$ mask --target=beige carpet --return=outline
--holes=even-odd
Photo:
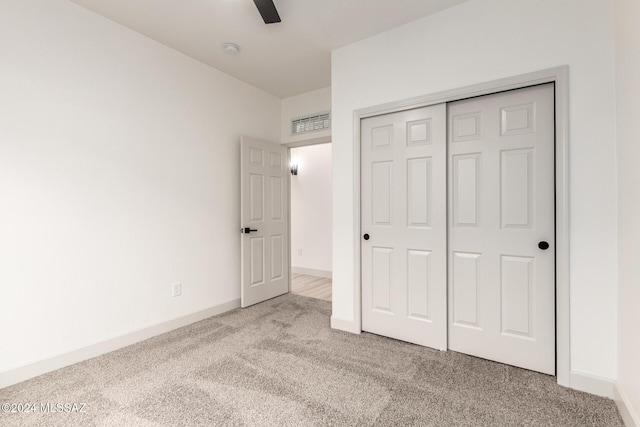
[[[235,310],[100,357],[0,390],[0,402],[27,403],[86,403],[83,413],[0,413],[1,426],[296,426],[354,426],[359,425],[404,426],[623,426],[613,401],[560,387],[555,382],[555,378],[451,352],[441,352],[369,334],[355,335],[329,329],[330,302],[292,295],[286,295],[244,310]]]

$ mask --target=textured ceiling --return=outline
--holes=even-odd
[[[282,98],[329,86],[331,76],[330,63],[332,50],[459,4],[469,0],[274,0],[282,19],[281,23],[265,25],[252,0],[70,0],[75,3],[250,84]],[[221,47],[226,41],[240,45],[240,54],[230,57]]]

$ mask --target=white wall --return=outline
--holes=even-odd
[[[617,118],[618,192],[618,254],[619,258],[618,333],[618,381],[621,389],[632,406],[638,425],[640,424],[640,336],[638,329],[640,322],[640,264],[637,259],[640,254],[640,171],[637,166],[640,156],[640,130],[638,130],[638,120],[640,116],[640,53],[640,3],[636,0],[614,0],[615,23]]]
[[[280,141],[280,100],[64,0],[3,0],[0,15],[0,324],[0,372],[234,300],[239,299],[239,138],[241,134]],[[182,281],[182,297],[171,298],[170,283]]]
[[[323,144],[292,148],[290,154],[291,159],[299,164],[298,175],[291,178],[291,228],[292,268],[297,269],[304,269],[317,270],[329,274],[332,270],[332,172],[331,168],[332,148],[330,143]]]
[[[331,111],[331,87],[328,87],[287,98],[282,99],[281,127],[282,143],[290,143],[319,138],[326,138],[331,136],[331,129],[326,130],[316,131],[301,135],[291,135],[291,120],[297,118],[321,112]]]
[[[333,317],[346,328],[354,321],[355,304],[354,257],[354,247],[360,244],[354,218],[354,198],[360,189],[354,187],[353,111],[357,109],[563,65],[570,65],[570,111],[570,230],[571,354],[572,370],[610,379],[616,377],[617,235],[615,148],[615,105],[612,16],[609,3],[598,0],[475,0],[335,51],[332,56],[333,165],[333,237]]]

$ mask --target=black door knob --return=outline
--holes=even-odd
[[[542,241],[538,243],[538,245],[539,249],[543,250],[547,250],[549,247],[550,246],[548,242],[544,241]]]
[[[369,240],[370,237],[369,234],[364,234],[363,236],[364,240]]]

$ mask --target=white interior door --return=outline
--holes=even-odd
[[[448,119],[449,229],[448,236],[449,266],[449,349],[549,374],[555,374],[555,274],[554,209],[554,88],[549,84],[455,102],[448,104]]]
[[[446,280],[446,106],[443,104],[391,114],[361,120],[361,158],[362,290],[362,330],[442,350],[447,348]]]
[[[288,184],[287,147],[251,138],[243,137],[241,141],[241,256],[241,306],[246,307],[288,292],[289,288]]]

